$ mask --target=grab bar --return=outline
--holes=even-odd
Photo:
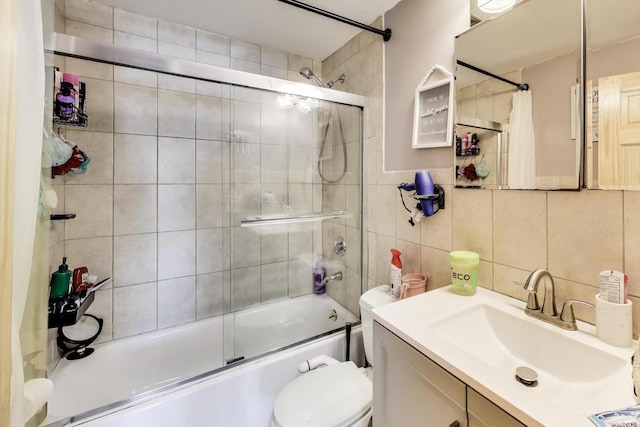
[[[320,221],[328,219],[351,218],[353,217],[352,213],[345,211],[338,210],[338,211],[317,212],[307,213],[278,214],[260,215],[246,217],[240,221],[240,226],[245,227],[269,225],[285,224],[309,222]]]

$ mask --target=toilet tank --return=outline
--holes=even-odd
[[[388,286],[382,285],[365,292],[360,299],[360,304],[362,331],[366,358],[371,365],[374,365],[373,356],[373,315],[372,310],[379,307],[399,300],[392,296]]]

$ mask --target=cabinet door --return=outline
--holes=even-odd
[[[465,385],[450,374],[378,323],[374,321],[373,406],[373,427],[450,427],[466,427],[465,392]]]
[[[469,427],[526,427],[521,423],[499,407],[471,388],[467,389],[468,397],[467,406],[469,423]]]

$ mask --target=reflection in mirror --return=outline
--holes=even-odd
[[[586,178],[588,188],[640,190],[640,0],[588,0],[586,11],[587,50],[586,61],[586,91],[587,95],[586,110]]]
[[[484,153],[484,161],[496,175],[505,177],[504,186],[486,179],[473,181],[457,176],[456,185],[489,188],[534,189],[577,189],[580,185],[581,164],[580,160],[581,146],[578,99],[580,76],[580,49],[581,43],[580,20],[580,0],[523,0],[511,10],[494,19],[481,22],[455,39],[455,59],[516,83],[527,83],[529,91],[520,90],[518,86],[476,71],[466,66],[458,65],[456,69],[456,124],[462,116],[497,123],[506,129],[502,138],[501,156],[495,155],[498,151],[496,139],[487,135],[480,151],[469,156],[456,156],[457,169],[481,162]],[[479,140],[484,132],[475,132],[467,127],[456,126],[456,138],[462,139],[466,133],[478,133]],[[502,159],[500,172],[496,170],[498,157]],[[532,122],[530,130],[526,124]]]

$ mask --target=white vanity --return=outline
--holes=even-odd
[[[482,288],[473,297],[458,296],[445,287],[374,310],[374,423],[375,427],[424,426],[478,427],[483,426],[594,426],[587,417],[595,413],[634,405],[630,358],[634,349],[614,347],[597,340],[593,325],[578,322],[578,331],[567,331],[524,314],[525,303]],[[537,384],[529,387],[516,379],[515,369],[522,366],[532,369],[537,373]]]

